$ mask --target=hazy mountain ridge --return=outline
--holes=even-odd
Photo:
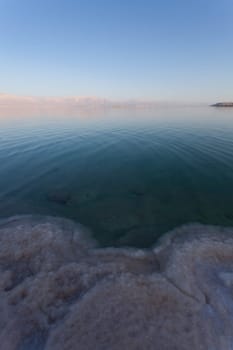
[[[69,106],[84,107],[101,106],[112,107],[116,108],[127,107],[152,107],[156,106],[185,105],[191,105],[188,103],[182,103],[170,101],[150,100],[137,99],[119,100],[113,100],[105,98],[94,96],[31,96],[17,95],[4,93],[0,93],[0,107],[6,106],[21,105],[19,106],[28,105],[35,105],[52,106]]]

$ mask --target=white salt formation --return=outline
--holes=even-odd
[[[22,216],[0,221],[0,330],[0,350],[120,350],[124,349],[183,350],[228,350],[233,349],[233,230],[199,225],[186,225],[164,236],[153,250],[123,249],[98,249],[82,227],[67,220],[44,217]]]

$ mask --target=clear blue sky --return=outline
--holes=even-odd
[[[126,99],[135,98],[160,100],[197,101],[233,100],[233,0],[227,0],[24,0],[0,0],[0,92],[26,95],[48,95],[52,96],[87,95],[118,99]]]

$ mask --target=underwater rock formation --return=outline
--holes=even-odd
[[[88,350],[121,349],[185,350],[190,349],[229,350],[233,348],[233,229],[192,224],[183,226],[163,236],[152,250],[130,249],[98,248],[96,242],[90,238],[89,232],[81,226],[65,219],[35,216],[19,216],[0,221],[0,338],[1,350]]]
[[[71,194],[63,190],[55,190],[51,192],[49,192],[46,196],[47,200],[53,202],[54,202],[58,204],[65,205],[71,200]]]

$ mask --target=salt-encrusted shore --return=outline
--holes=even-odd
[[[165,235],[152,250],[100,248],[84,228],[68,220],[56,218],[35,216],[19,216],[0,221],[0,348],[4,350],[111,350],[133,349],[178,350],[196,349],[215,350],[233,350],[233,229],[192,224],[180,227]]]

